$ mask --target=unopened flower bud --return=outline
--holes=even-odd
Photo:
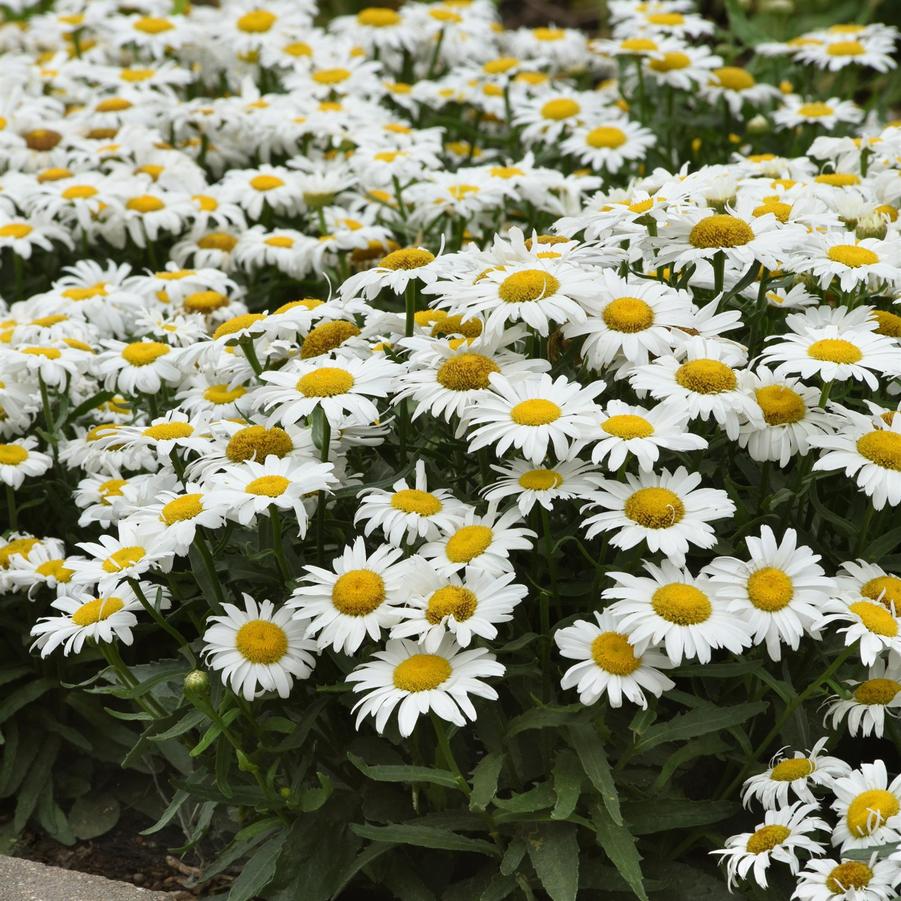
[[[747,124],[747,129],[748,133],[756,135],[764,134],[770,131],[770,124],[766,117],[761,114],[757,114],[750,119]]]
[[[885,238],[887,231],[887,222],[886,218],[877,212],[872,212],[860,218],[855,229],[855,235],[858,240],[872,238],[881,240]]]
[[[198,698],[206,697],[209,693],[209,679],[207,673],[201,670],[193,670],[186,675],[183,686],[184,694],[189,697]]]
[[[780,15],[791,15],[795,10],[795,4],[790,0],[760,0],[759,7],[759,12],[763,14]]]

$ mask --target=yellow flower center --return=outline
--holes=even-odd
[[[603,310],[602,317],[606,325],[612,330],[625,333],[635,333],[650,328],[654,321],[654,313],[652,308],[644,301],[638,298],[625,296],[612,300]]]
[[[80,199],[86,199],[95,196],[98,192],[96,188],[90,185],[73,185],[62,191],[61,196],[65,199],[69,200]]]
[[[95,598],[83,604],[71,615],[71,619],[74,624],[83,628],[107,619],[124,607],[124,603],[120,598],[111,596],[106,598]]]
[[[28,236],[33,230],[32,226],[24,223],[11,223],[6,225],[0,226],[0,238],[7,238],[20,239]]]
[[[18,538],[10,541],[5,545],[0,548],[0,568],[7,568],[11,557],[17,554],[21,555],[27,560],[31,551],[38,542],[37,538]]]
[[[63,139],[63,135],[54,130],[38,128],[24,133],[22,136],[25,141],[26,145],[29,149],[44,152],[51,150],[57,146]]]
[[[139,83],[147,80],[151,78],[156,74],[154,69],[148,68],[128,68],[120,70],[120,78],[127,83]]]
[[[868,631],[875,634],[887,637],[895,637],[898,633],[898,622],[891,612],[881,605],[868,601],[861,600],[849,605],[849,610],[857,616]]]
[[[386,595],[384,581],[378,573],[367,569],[349,570],[341,575],[334,584],[331,600],[334,607],[344,615],[354,617],[366,616],[376,610],[385,600]]]
[[[773,214],[779,221],[783,223],[787,222],[792,209],[792,205],[787,203],[775,200],[767,200],[752,211],[752,215],[756,218],[769,214]]]
[[[399,24],[401,18],[399,14],[393,9],[385,7],[366,7],[357,14],[357,22],[362,25],[377,28],[390,27]]]
[[[350,338],[360,334],[360,329],[352,322],[345,320],[335,320],[337,321],[321,323],[311,330],[303,342],[300,355],[304,359],[316,357],[326,353],[338,347]]]
[[[268,237],[263,241],[268,246],[285,249],[293,248],[295,242],[293,238],[289,236],[284,236],[277,235]]]
[[[828,55],[836,57],[857,56],[866,54],[866,48],[859,41],[853,40],[851,41],[841,41],[832,43],[827,46],[826,51]]]
[[[750,226],[743,220],[734,216],[725,214],[715,214],[702,219],[694,225],[689,235],[689,242],[695,247],[700,249],[721,248],[731,248],[745,245],[754,239],[754,233]]]
[[[875,331],[880,334],[895,338],[901,338],[901,316],[887,311],[879,310],[874,310],[872,316],[879,323]]]
[[[883,468],[895,471],[901,471],[901,433],[885,430],[875,430],[860,437],[856,443],[857,450],[863,456]]]
[[[549,424],[559,419],[562,414],[561,408],[550,400],[537,398],[523,401],[515,405],[510,412],[511,419],[518,425],[536,427]]]
[[[478,337],[483,332],[483,325],[480,319],[468,319],[464,321],[462,315],[442,315],[432,327],[431,332],[433,337],[440,337],[454,334],[458,334],[470,339]],[[433,314],[437,311],[427,311]]]
[[[306,397],[330,397],[347,393],[353,386],[355,382],[353,375],[346,370],[339,367],[322,367],[301,377],[296,384],[296,390]]]
[[[395,492],[391,498],[391,506],[405,513],[423,516],[431,516],[440,512],[443,506],[442,502],[432,493],[416,489],[402,489]]]
[[[222,232],[213,232],[205,235],[197,240],[197,246],[202,249],[223,251],[227,253],[232,251],[236,245],[238,240],[235,236]]]
[[[459,528],[448,541],[446,548],[446,556],[451,563],[467,563],[484,552],[490,545],[493,539],[493,532],[490,527],[482,525],[470,525]]]
[[[667,51],[662,57],[650,59],[649,65],[652,70],[660,72],[666,72],[688,68],[691,64],[690,56],[680,51]]]
[[[863,356],[859,348],[849,341],[842,339],[821,339],[812,343],[807,350],[808,356],[816,360],[841,364],[850,364],[857,363]]]
[[[699,359],[686,362],[677,369],[675,376],[677,383],[688,390],[701,394],[715,394],[735,390],[737,383],[736,375],[730,367],[720,361],[712,359]]]
[[[219,309],[229,304],[229,300],[226,295],[215,291],[209,290],[191,293],[185,297],[183,304],[184,308],[189,311],[206,314]]]
[[[262,313],[247,313],[235,316],[219,325],[213,333],[213,338],[217,339],[249,328],[256,323],[267,317]]]
[[[817,118],[831,116],[834,112],[834,108],[825,103],[821,102],[813,102],[800,105],[797,110],[798,115],[810,118]]]
[[[245,493],[261,496],[274,497],[278,497],[282,495],[290,485],[290,481],[286,477],[279,475],[270,475],[257,478],[248,483],[245,488]]]
[[[860,183],[860,177],[854,173],[846,173],[838,172],[836,173],[826,173],[816,176],[814,180],[817,183],[829,185],[835,187],[846,187],[856,185]]]
[[[627,51],[636,52],[651,52],[656,50],[658,46],[655,41],[648,38],[628,38],[621,41],[620,48]]]
[[[468,391],[488,388],[490,384],[489,379],[490,374],[500,372],[498,365],[490,359],[479,354],[467,353],[447,360],[443,363],[436,374],[436,380],[445,388],[456,391]]]
[[[785,840],[791,833],[790,829],[780,824],[774,824],[759,828],[751,835],[746,844],[746,850],[752,854],[760,854],[770,851]]]
[[[647,438],[655,432],[653,426],[646,418],[632,414],[620,414],[609,417],[601,425],[602,430],[608,434],[626,440],[637,438]]]
[[[141,560],[142,560],[146,552],[144,547],[138,546],[125,546],[116,551],[103,561],[102,567],[105,572],[110,573],[115,573],[133,566]]]
[[[395,667],[393,678],[394,686],[401,691],[416,692],[434,690],[443,684],[452,674],[451,664],[443,657],[435,654],[415,654],[403,661]]]
[[[40,356],[49,359],[59,359],[61,356],[61,352],[59,349],[51,347],[30,347],[22,350],[22,353],[33,356]]]
[[[901,689],[901,682],[892,679],[882,678],[875,678],[863,682],[854,689],[854,698],[858,703],[866,705],[880,705],[884,706],[890,704]]]
[[[19,445],[13,444],[0,444],[0,465],[11,466],[17,466],[26,460],[29,455],[27,450]]]
[[[519,64],[519,60],[514,57],[500,57],[486,62],[483,66],[483,71],[487,74],[502,74],[507,72],[514,68]]]
[[[530,269],[514,273],[506,278],[498,287],[498,296],[507,303],[518,303],[538,301],[554,294],[560,289],[560,281],[549,273],[542,270]]]
[[[97,112],[116,112],[123,111],[132,107],[132,103],[125,98],[111,97],[98,102],[95,108]]]
[[[426,618],[430,624],[438,624],[447,616],[452,615],[457,622],[462,622],[472,617],[477,607],[477,597],[471,590],[458,586],[446,586],[436,591],[431,595],[426,612]]]
[[[581,110],[580,105],[574,100],[567,98],[559,98],[545,102],[540,109],[540,114],[543,118],[556,121],[560,121],[578,115]]]
[[[807,758],[792,758],[783,760],[774,766],[770,774],[770,780],[778,782],[790,782],[800,779],[804,779],[810,775],[815,771],[816,767],[813,761]]]
[[[181,422],[170,422],[153,425],[144,429],[141,434],[156,441],[172,440],[175,439],[188,437],[194,433],[194,428],[189,423]]]
[[[593,641],[591,647],[592,657],[597,666],[609,673],[619,676],[628,676],[641,666],[641,660],[635,653],[634,649],[625,636],[613,631],[607,631],[597,636]]]
[[[636,490],[625,502],[624,512],[627,517],[645,527],[653,529],[668,528],[681,521],[685,512],[684,505],[678,495],[668,489],[659,487],[648,487]]]
[[[720,86],[726,89],[739,92],[749,89],[755,86],[756,82],[753,76],[748,72],[742,68],[729,66],[718,68],[713,70],[713,74]]]
[[[537,40],[542,41],[553,42],[561,40],[565,37],[565,31],[559,28],[537,27],[532,30],[532,34]]]
[[[57,181],[72,177],[73,173],[69,169],[61,167],[50,167],[42,171],[38,176],[38,183],[44,183]]]
[[[436,256],[424,248],[409,247],[396,250],[386,255],[379,263],[379,267],[395,271],[416,269],[433,262]]]
[[[264,33],[269,31],[275,23],[277,18],[274,14],[266,10],[253,10],[240,17],[236,23],[238,29],[246,33]]]
[[[879,262],[879,256],[869,249],[855,245],[839,244],[830,248],[827,253],[829,259],[851,268],[856,268],[868,265],[872,265]]]
[[[102,503],[108,505],[110,497],[118,496],[122,496],[122,489],[128,482],[124,479],[110,479],[105,481],[98,486],[98,494]]]
[[[254,190],[261,192],[266,192],[284,186],[285,182],[277,176],[264,174],[252,177],[249,183]]]
[[[864,889],[870,882],[873,876],[873,872],[869,866],[861,861],[848,860],[843,862],[832,869],[827,876],[825,884],[827,889],[836,896],[846,897],[847,891],[854,889]]]
[[[524,489],[538,491],[547,491],[558,487],[563,484],[564,480],[562,476],[556,471],[549,469],[535,469],[523,473],[518,480],[519,485]]]
[[[773,385],[757,389],[755,395],[757,402],[760,407],[767,424],[773,426],[794,423],[804,419],[806,412],[806,408],[803,398],[794,390],[785,386]]]
[[[226,457],[233,462],[241,462],[253,459],[263,462],[267,456],[273,455],[282,458],[293,451],[293,443],[287,432],[278,427],[268,428],[258,425],[246,427],[235,433],[228,442],[225,452]]]
[[[143,33],[153,35],[163,33],[173,29],[175,26],[168,20],[164,18],[154,17],[140,17],[133,24],[133,28]]]
[[[657,589],[652,596],[652,607],[656,614],[668,622],[682,626],[694,625],[707,621],[712,614],[712,605],[708,596],[697,588],[683,583],[670,583]]]
[[[351,77],[351,73],[347,68],[335,67],[337,68],[320,69],[313,72],[312,77],[315,82],[325,85],[332,85],[342,83]]]
[[[136,342],[129,344],[121,350],[121,355],[131,366],[143,366],[151,364],[159,358],[170,352],[170,346],[164,343],[153,341],[147,342]]]
[[[78,301],[82,301],[94,298],[100,296],[107,296],[106,284],[101,282],[91,286],[76,287],[65,289],[62,293],[64,297],[71,300]]]
[[[792,581],[782,570],[771,567],[765,567],[751,574],[747,582],[747,588],[749,599],[755,608],[769,612],[775,612],[784,608],[791,602],[794,592]]]
[[[238,386],[230,390],[226,384],[219,384],[208,387],[203,394],[204,398],[214,404],[219,405],[231,403],[245,395],[247,389],[242,386]]]
[[[129,199],[126,204],[127,209],[143,214],[151,213],[163,209],[165,205],[162,200],[152,195],[145,194]]]
[[[286,632],[279,626],[267,620],[257,619],[246,622],[236,633],[236,648],[245,659],[254,664],[266,665],[276,663],[284,656],[288,649],[288,640]]]
[[[68,583],[75,571],[65,566],[65,561],[60,558],[55,560],[50,560],[40,564],[36,568],[36,572],[46,578],[52,578],[61,583]]]
[[[895,795],[885,789],[872,789],[863,792],[855,797],[849,805],[846,816],[847,826],[852,835],[859,837],[871,834],[888,820],[899,813],[899,800]]]
[[[684,24],[685,19],[681,13],[673,12],[664,12],[662,13],[652,13],[646,15],[646,19],[650,24],[660,26],[676,26]]]
[[[894,605],[896,610],[901,611],[901,578],[894,576],[881,576],[868,580],[861,588],[861,594],[866,597],[879,602],[888,607]]]
[[[195,518],[203,511],[202,494],[192,493],[175,498],[164,505],[161,511],[160,518],[167,525]]]
[[[605,148],[614,149],[622,146],[627,140],[627,136],[624,131],[614,126],[601,126],[593,129],[586,135],[585,140],[588,146],[597,149]]]

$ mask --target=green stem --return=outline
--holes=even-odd
[[[181,634],[179,630],[168,622],[146,596],[138,580],[131,578],[127,578],[128,583],[145,610],[154,621],[158,625],[172,637],[183,651],[190,662],[192,668],[196,668],[196,659],[187,639]]]
[[[116,672],[123,685],[130,689],[136,688],[139,684],[137,679],[132,674],[122,659],[117,647],[114,643],[98,642],[98,646],[109,664]],[[162,718],[167,714],[152,697],[136,696],[131,699],[146,713],[153,718]]]
[[[239,344],[247,360],[251,366],[256,376],[260,376],[263,370],[263,368],[258,358],[252,337],[248,335],[244,335],[239,340]]]
[[[321,564],[323,559],[326,510],[326,493],[319,490],[316,515],[316,532],[317,558]],[[328,462],[331,433],[331,426],[324,412],[320,407],[319,412],[321,416],[321,436],[320,459],[323,463]]]
[[[405,324],[405,336],[410,338],[413,334],[415,322],[415,315],[417,304],[418,291],[417,290],[417,283],[411,279],[407,286],[405,294],[405,309],[406,313]]]
[[[457,779],[460,789],[467,797],[471,795],[471,789],[467,780],[463,775],[457,763],[452,750],[445,721],[433,712],[431,717],[438,744],[438,748],[445,765],[454,775]]]
[[[860,527],[855,556],[861,557],[873,519],[875,512],[875,508],[871,503],[867,503],[867,508],[862,525]]]
[[[198,528],[194,542],[203,560],[206,571],[213,585],[216,598],[216,602],[210,604],[213,613],[219,614],[223,611],[221,609],[224,602],[224,595],[222,587],[216,571],[213,556],[207,541]]]
[[[16,531],[18,527],[18,516],[14,490],[9,484],[5,484],[5,489],[9,520],[9,526],[12,531]]]
[[[725,269],[725,263],[726,259],[725,254],[722,250],[718,250],[714,256],[712,262],[714,273],[714,293],[717,298],[723,293]]]
[[[833,382],[829,381],[824,384],[821,393],[818,404],[820,408],[825,410],[832,388]]]
[[[282,527],[280,513],[278,507],[273,504],[269,509],[269,516],[274,550],[279,569],[281,573],[283,580],[287,583],[291,581],[291,574],[284,553],[282,535]]]

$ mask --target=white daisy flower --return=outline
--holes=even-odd
[[[96,542],[83,542],[76,545],[90,557],[73,557],[70,564],[74,570],[71,583],[78,586],[95,585],[102,591],[109,591],[123,581],[140,578],[142,574],[155,567],[167,573],[171,567],[173,555],[171,551],[161,548],[155,538],[132,522],[125,520],[118,522],[116,535],[100,535]]]
[[[403,294],[411,282],[421,281],[429,285],[437,276],[439,271],[435,268],[436,256],[424,247],[406,247],[391,251],[379,261],[376,266],[353,275],[342,283],[340,290],[341,296],[349,299],[361,294],[370,301],[384,288],[397,295]]]
[[[629,161],[642,159],[657,140],[656,135],[648,129],[623,117],[614,117],[605,121],[597,118],[574,130],[572,134],[557,145],[560,151],[576,158],[582,163],[595,169],[616,173]]]
[[[897,240],[892,242],[870,238],[849,241],[845,232],[813,232],[797,249],[791,263],[792,269],[799,273],[809,273],[825,290],[835,278],[843,291],[850,291],[860,286],[875,290],[882,284],[894,285],[901,281],[898,268],[901,262]]]
[[[833,729],[837,729],[846,717],[848,733],[853,737],[861,735],[865,738],[872,734],[877,738],[883,738],[886,716],[896,717],[901,715],[901,660],[890,657],[886,659],[879,657],[870,668],[866,680],[848,683],[854,687],[849,698],[834,696],[830,698],[824,721],[828,724],[830,720]]]
[[[0,481],[14,489],[20,488],[26,477],[40,476],[47,472],[54,463],[50,456],[35,449],[38,442],[35,436],[27,436],[8,443],[0,443]]]
[[[831,858],[809,861],[799,876],[799,882],[791,898],[799,901],[893,901],[897,896],[896,887],[901,879],[901,870],[893,860],[878,860],[875,853],[867,861],[852,859],[841,859],[837,861]]]
[[[833,844],[841,847],[842,851],[859,848],[867,848],[901,841],[901,774],[889,782],[885,764],[880,759],[870,763],[865,763],[845,776],[836,779],[832,787],[835,798],[831,806],[839,818],[832,837]]]
[[[590,496],[598,484],[597,469],[590,464],[577,460],[571,460],[553,464],[553,468],[536,468],[528,460],[512,460],[505,466],[492,465],[492,469],[504,478],[480,490],[487,501],[495,503],[507,497],[515,497],[519,511],[526,518],[536,503],[548,511],[552,510],[556,501]]]
[[[843,594],[854,594],[881,603],[888,608],[894,607],[896,611],[901,610],[901,577],[888,572],[876,564],[859,559],[842,563],[836,575],[836,580],[839,592]]]
[[[880,603],[851,594],[830,598],[823,603],[821,610],[823,616],[811,627],[816,631],[820,631],[833,624],[848,623],[845,627],[838,629],[838,633],[844,635],[844,646],[849,647],[858,642],[858,653],[863,664],[869,667],[886,649],[901,655],[901,620],[893,607],[889,608]]]
[[[155,394],[159,392],[163,384],[176,385],[182,380],[183,376],[175,349],[168,344],[157,341],[136,341],[130,343],[106,342],[111,348],[97,356],[97,370],[104,379],[108,390],[117,389],[131,396],[139,392]]]

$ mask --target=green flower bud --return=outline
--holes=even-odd
[[[185,677],[183,687],[184,695],[190,698],[206,698],[209,694],[209,679],[207,673],[199,669],[189,672]]]

